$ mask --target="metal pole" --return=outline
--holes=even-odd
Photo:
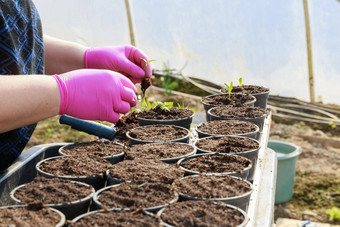
[[[131,13],[130,4],[129,0],[125,0],[125,4],[127,13],[128,21],[129,29],[130,37],[131,45],[136,46],[134,34],[133,25]]]
[[[313,65],[312,56],[311,37],[310,23],[309,19],[308,4],[308,0],[303,0],[304,12],[305,24],[307,47],[308,66],[309,78],[309,84],[310,96],[310,100],[311,102],[315,102],[314,87]]]

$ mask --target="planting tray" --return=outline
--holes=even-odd
[[[259,151],[259,155],[254,177],[253,186],[254,190],[251,196],[248,208],[249,223],[246,225],[250,227],[255,226],[261,227],[268,226],[272,226],[273,222],[274,205],[276,181],[276,175],[277,161],[275,152],[267,147],[271,118],[270,113],[265,120],[265,122],[260,140],[261,148]],[[0,206],[12,205],[14,203],[9,196],[12,189],[19,185],[30,182],[37,174],[34,166],[41,160],[58,155],[58,149],[68,143],[53,143],[51,144],[44,144],[32,147],[20,155],[16,162],[9,167],[5,172],[0,173]],[[197,112],[193,120],[193,124],[196,125],[205,121],[205,112]],[[192,130],[193,134],[191,138],[192,143],[196,139],[195,130]]]

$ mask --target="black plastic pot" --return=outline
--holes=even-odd
[[[220,176],[225,175],[229,175],[242,178],[245,179],[247,179],[249,172],[252,167],[251,160],[249,160],[250,162],[249,166],[244,169],[240,172],[226,172],[222,173],[214,172],[200,172],[191,170],[183,167],[182,164],[191,159],[192,159],[203,156],[210,155],[220,155],[224,156],[225,155],[232,156],[238,158],[246,158],[241,156],[235,155],[224,154],[210,153],[206,153],[204,154],[199,154],[195,155],[185,158],[182,159],[177,162],[177,165],[179,165],[179,167],[185,171],[185,176],[192,175],[204,174],[211,175]]]
[[[179,192],[179,197],[180,201],[193,200],[207,200],[218,201],[235,206],[245,211],[247,211],[247,210],[249,203],[251,194],[253,190],[253,188],[252,184],[248,181],[238,177],[230,176],[241,181],[243,181],[247,183],[251,188],[251,190],[250,191],[245,193],[242,195],[232,197],[224,198],[203,198],[195,197],[183,194],[184,193]],[[200,175],[190,175],[183,178],[193,177],[197,177]],[[226,175],[222,176],[224,175],[220,176],[218,177],[223,177]]]
[[[207,113],[209,121],[218,120],[236,120],[247,121],[255,123],[259,128],[259,131],[262,132],[264,122],[266,114],[265,116],[265,114],[261,116],[253,118],[240,118],[234,117],[236,118],[230,118],[218,116],[211,113],[212,110],[215,109],[220,108],[218,107],[214,107],[210,109],[209,109]]]
[[[192,116],[186,118],[176,119],[159,120],[155,119],[148,119],[137,117],[135,118],[137,119],[140,126],[151,125],[157,124],[170,125],[174,125],[182,127],[187,129],[190,130],[192,121],[194,114],[192,114]]]
[[[124,158],[125,152],[122,152],[116,155],[108,156],[104,157],[106,160],[113,164],[117,163],[124,160]],[[67,155],[63,152],[65,148],[67,148],[74,145],[75,144],[70,144],[63,146],[58,149],[58,151],[59,155],[64,156],[69,156],[71,155]],[[87,142],[82,143],[85,144],[89,142]],[[123,144],[122,146],[124,146]]]
[[[178,201],[179,196],[177,192],[175,192],[174,195],[174,197],[170,202],[156,206],[152,207],[143,208],[143,210],[150,212],[156,212],[162,208]],[[103,188],[99,190],[94,194],[93,201],[98,210],[102,208],[102,204],[98,199],[103,191],[108,190],[113,187],[119,187],[120,185],[118,184],[116,185],[114,185]],[[110,209],[116,211],[133,211],[129,208],[117,208],[106,206]]]
[[[229,135],[228,136],[239,136],[251,138],[258,140],[260,136],[260,131],[258,126],[256,124],[256,130],[252,132],[246,133],[241,134]],[[226,136],[228,135],[214,134],[212,134],[200,131],[198,128],[201,125],[205,123],[200,123],[202,124],[197,125],[197,127],[195,127],[195,129],[197,133],[199,138],[203,138],[212,136],[217,137]]]
[[[214,107],[218,107],[216,105],[212,105],[204,102],[202,100],[201,102],[203,105],[204,109],[206,113],[206,121],[209,121],[210,120],[210,116],[207,114],[208,110]],[[250,106],[254,106],[255,101],[256,103],[256,99],[253,95],[253,99],[254,100],[243,103],[242,104]],[[207,98],[210,97],[220,96],[223,95],[228,96],[228,94],[212,94],[214,95],[206,96]],[[232,93],[231,95],[233,95]]]
[[[79,200],[73,201],[69,203],[65,204],[44,204],[45,206],[53,208],[58,210],[64,214],[68,220],[75,218],[77,216],[87,212],[91,203],[92,199],[93,196],[95,192],[94,188],[92,188],[92,190],[91,194]],[[22,205],[27,204],[23,202],[15,197],[15,192],[20,188],[25,186],[27,184],[23,184],[13,189],[10,194],[11,199],[17,204]],[[73,181],[72,183],[76,184],[80,184],[85,186],[90,187],[89,185],[84,183],[80,182]]]
[[[251,160],[252,162],[252,166],[250,170],[249,169],[249,174],[247,178],[250,181],[252,181],[255,173],[255,167],[257,162],[259,149],[260,149],[260,145],[258,141],[254,139],[250,138],[247,139],[252,140],[259,144],[259,148],[257,149],[250,150],[245,152],[235,153],[222,153],[220,154],[237,155],[242,156],[247,158]],[[232,137],[230,136],[222,136],[220,137],[207,137],[197,140],[194,145],[196,147],[198,155],[199,154],[210,153],[214,153],[214,152],[206,150],[201,149],[196,145],[198,142],[199,141],[212,138],[219,139],[217,138],[228,137]],[[231,136],[234,137],[240,137],[238,136]],[[243,136],[242,138],[244,138]]]
[[[48,178],[54,178],[69,179],[67,180],[82,182],[91,185],[97,190],[102,188],[105,187],[107,178],[107,173],[103,176],[80,176],[76,177],[72,176],[61,176],[52,174],[42,171],[39,167],[42,163],[46,161],[51,160],[58,158],[63,158],[63,156],[58,156],[60,157],[53,157],[45,159],[37,163],[36,166],[37,174],[40,176]]]
[[[187,132],[186,136],[182,137],[182,138],[170,140],[164,141],[165,140],[153,141],[141,140],[131,137],[130,132],[129,130],[126,134],[127,139],[128,138],[130,145],[140,144],[151,143],[157,143],[172,142],[176,142],[189,143],[189,141],[190,131],[184,127],[176,126],[175,127],[183,129]],[[141,126],[137,128],[140,128],[150,127],[153,125],[149,125],[145,126]]]
[[[218,203],[220,205],[233,209],[239,211],[244,217],[244,221],[239,225],[235,227],[245,227],[249,220],[249,218],[245,211],[235,206],[228,204],[222,203]],[[160,217],[161,221],[161,225],[167,227],[174,227],[174,226],[167,223],[163,221],[161,215],[166,211],[167,207],[165,207],[163,208],[157,212],[157,216]],[[205,224],[209,224],[211,223],[207,223]],[[217,204],[217,202],[215,203]]]
[[[63,213],[56,209],[49,207],[47,208],[51,209],[54,212],[58,214],[60,217],[60,222],[56,224],[56,226],[54,227],[63,227],[65,225],[66,221],[65,215]],[[0,211],[2,209],[10,208],[23,207],[26,205],[14,205],[10,206],[6,206],[0,207]]]

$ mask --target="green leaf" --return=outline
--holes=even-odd
[[[240,87],[243,88],[242,77],[241,77],[238,79]]]
[[[228,88],[228,91],[229,99],[230,101],[230,97],[233,86],[233,82],[230,82],[230,84]]]

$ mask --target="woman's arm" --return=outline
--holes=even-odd
[[[0,105],[1,109],[0,114],[0,133],[4,132],[37,122],[44,119],[57,115],[59,111],[60,103],[60,94],[58,86],[55,79],[53,77],[40,75],[24,76],[19,75],[17,76],[0,76]]]
[[[45,56],[45,73],[48,75],[59,74],[78,69],[84,69],[84,54],[86,47],[76,43],[71,42],[58,39],[45,35],[44,34]]]

